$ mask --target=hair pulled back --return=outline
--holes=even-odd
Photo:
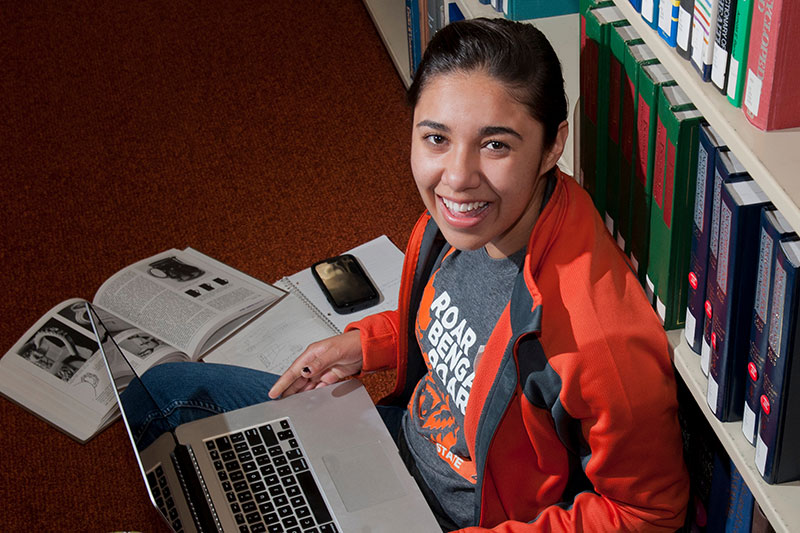
[[[478,18],[454,22],[444,27],[435,34],[428,45],[407,94],[408,101],[413,110],[429,81],[440,74],[482,70],[505,85],[516,99],[528,108],[530,115],[544,126],[544,143],[547,148],[554,142],[559,125],[568,117],[567,101],[560,62],[548,39],[531,24],[510,21],[502,18],[494,19]]]

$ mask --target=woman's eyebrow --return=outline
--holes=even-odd
[[[521,134],[511,128],[503,126],[486,126],[480,129],[481,136],[489,136],[500,135],[505,134],[513,136],[519,139],[519,140],[523,140]]]
[[[423,120],[417,123],[416,127],[420,128],[421,127],[426,127],[437,130],[445,132],[449,132],[450,130],[448,127],[441,123],[436,122],[431,120]]]

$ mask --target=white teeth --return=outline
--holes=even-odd
[[[475,210],[486,206],[489,202],[481,202],[459,203],[454,202],[443,197],[442,200],[445,205],[450,211],[455,212],[463,213]]]

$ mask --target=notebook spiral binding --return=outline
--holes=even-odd
[[[336,334],[341,334],[342,332],[326,315],[309,300],[299,287],[294,284],[288,277],[284,277],[275,284],[279,287],[295,295],[310,309]]]

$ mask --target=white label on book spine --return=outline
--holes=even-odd
[[[755,462],[759,473],[763,476],[765,473],[766,461],[768,452],[768,448],[759,434],[756,438],[756,447]]]
[[[656,309],[658,316],[661,321],[662,325],[665,323],[666,311],[666,306],[658,296],[655,297],[656,305]]]
[[[729,71],[728,85],[727,90],[727,94],[731,99],[735,99],[736,97],[740,63],[735,57],[731,56],[730,60]]]
[[[646,281],[645,291],[648,298],[651,304],[654,304],[655,292],[655,288],[654,284],[649,275],[645,275]]]
[[[694,344],[696,331],[697,320],[687,307],[684,331],[685,337],[691,347]]]
[[[679,15],[677,37],[677,46],[682,50],[688,50],[690,31],[692,19],[691,13],[683,9],[680,9]]]
[[[705,196],[708,166],[709,161],[708,152],[702,143],[698,143],[698,157],[696,177],[695,203],[694,218],[694,224],[698,231],[702,232],[705,226],[704,222],[705,208]]]
[[[707,402],[712,412],[716,414],[717,410],[717,402],[719,387],[713,376],[709,375],[708,381],[707,392]]]
[[[711,348],[708,342],[704,338],[702,343],[701,352],[701,370],[704,375],[708,376],[709,372],[710,362],[710,356]]]
[[[652,23],[654,19],[653,20],[654,8],[654,0],[642,0],[641,7],[641,12],[642,16],[647,22]]]
[[[726,50],[717,43],[715,42],[714,44],[711,79],[716,86],[722,89],[724,88],[726,69],[727,71],[727,62],[728,54]]]
[[[605,217],[605,223],[606,227],[609,232],[609,233],[613,235],[613,231],[614,223],[613,219],[610,215],[606,214]]]
[[[750,69],[748,69],[746,84],[746,91],[744,100],[745,106],[750,113],[757,117],[760,106],[760,100],[762,88],[762,80]]]
[[[659,5],[658,26],[665,35],[670,36],[672,25],[672,14],[673,4],[672,0],[659,0]]]
[[[754,444],[756,417],[756,413],[752,410],[747,402],[745,402],[744,406],[742,424],[742,431],[746,439],[750,444]]]
[[[762,226],[760,240],[759,261],[757,271],[755,301],[754,309],[762,323],[766,323],[767,319],[767,310],[770,280],[773,252],[773,240]]]
[[[618,234],[616,240],[617,243],[620,249],[624,251],[625,249],[625,241],[624,237],[620,234]]]

